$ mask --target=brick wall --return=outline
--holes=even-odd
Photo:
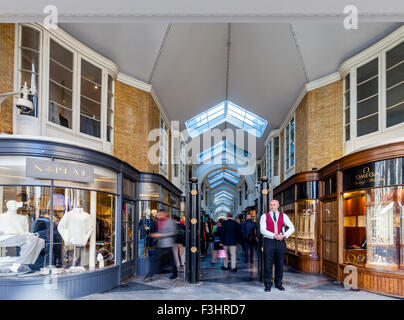
[[[343,99],[342,80],[307,93],[308,94],[309,108],[309,122],[310,126],[308,144],[309,155],[306,170],[311,170],[312,167],[322,168],[333,161],[343,156]]]
[[[296,110],[296,164],[295,173],[310,171],[313,167],[320,169],[335,160],[343,156],[343,111],[342,80],[309,92],[308,92]]]
[[[160,114],[158,109],[149,93],[143,91],[120,82],[116,80],[115,85],[115,103],[114,122],[115,126],[114,139],[114,155],[122,160],[127,162],[137,169],[141,171],[158,173],[158,164],[154,165],[149,162],[148,155],[149,149],[145,147],[149,144],[149,147],[156,142],[150,142],[147,144],[149,132],[151,129],[159,127],[159,120]]]
[[[14,32],[15,28],[14,24],[4,24],[0,23],[0,93],[13,92],[14,66]],[[2,103],[0,115],[0,133],[13,134],[13,97],[9,97]]]

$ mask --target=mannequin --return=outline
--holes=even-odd
[[[60,234],[63,239],[66,246],[74,246],[73,266],[68,269],[70,272],[83,271],[86,269],[83,267],[75,267],[76,257],[76,247],[85,247],[91,234],[93,233],[94,227],[92,221],[91,215],[85,212],[84,212],[83,208],[74,208],[65,214],[60,221],[57,228]]]
[[[0,266],[12,265],[12,270],[18,270],[18,267],[22,264],[34,264],[40,252],[45,246],[45,241],[34,234],[28,232],[29,228],[28,217],[18,214],[17,213],[17,209],[23,204],[13,200],[9,200],[6,204],[8,210],[5,214],[0,214],[0,246],[7,247],[17,246],[21,248],[20,252],[20,256],[12,257],[5,257],[0,259]]]

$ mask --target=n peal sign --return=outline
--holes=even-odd
[[[92,183],[94,180],[94,168],[88,165],[84,164],[78,164],[68,163],[57,161],[46,160],[33,158],[26,158],[26,176],[35,178],[44,179],[65,180],[77,182]]]

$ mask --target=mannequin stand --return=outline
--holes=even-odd
[[[87,270],[82,266],[76,266],[76,253],[77,245],[74,245],[73,263],[73,265],[65,271],[68,272],[82,272]]]

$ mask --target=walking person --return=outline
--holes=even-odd
[[[158,220],[157,227],[157,233],[150,234],[150,236],[158,240],[157,243],[157,250],[156,255],[152,256],[152,261],[149,272],[143,280],[151,279],[155,273],[160,272],[163,262],[167,256],[172,269],[172,273],[169,279],[175,279],[178,275],[177,268],[174,260],[172,247],[173,247],[177,231],[177,228],[174,220],[169,217],[168,213],[163,210],[159,211],[157,216]]]
[[[173,254],[177,270],[184,267],[185,261],[185,225],[181,222],[179,217],[175,217],[177,232],[176,230],[176,235],[175,242],[173,246]]]
[[[257,226],[256,222],[253,221],[250,214],[246,215],[246,220],[242,226],[242,233],[244,236],[244,244],[245,248],[244,252],[245,256],[245,263],[248,263],[249,260],[251,264],[253,263],[254,253],[255,248],[257,241]]]
[[[221,235],[221,241],[223,244],[223,248],[227,253],[227,258],[225,258],[223,263],[222,270],[229,270],[229,256],[231,261],[231,268],[232,272],[237,272],[236,259],[237,250],[237,246],[241,241],[241,227],[239,223],[232,219],[233,215],[230,211],[227,215],[227,220],[223,222],[222,226]]]
[[[218,250],[223,249],[223,246],[220,239],[221,232],[222,228],[222,224],[223,220],[221,219],[219,219],[219,220],[216,224],[212,229],[213,239],[213,250],[211,263],[213,266],[216,262],[217,257],[218,253]]]
[[[293,225],[288,216],[279,211],[279,202],[273,199],[270,203],[270,211],[262,215],[260,221],[260,231],[264,238],[264,279],[265,291],[267,292],[271,291],[272,284],[272,276],[273,264],[275,264],[275,287],[282,291],[286,290],[282,285],[284,260],[286,252],[286,244],[284,239],[289,237],[295,230]],[[288,227],[286,232],[284,226]]]

